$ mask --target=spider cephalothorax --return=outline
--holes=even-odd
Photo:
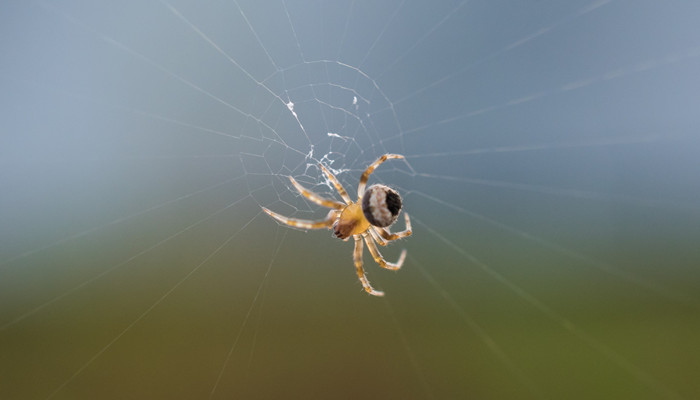
[[[387,228],[397,220],[402,207],[402,201],[398,192],[384,185],[377,184],[371,186],[365,191],[366,184],[372,172],[382,163],[388,159],[403,159],[403,155],[391,154],[384,154],[367,168],[361,176],[358,188],[358,199],[356,203],[352,201],[345,190],[337,179],[327,168],[320,164],[321,169],[326,176],[333,184],[345,203],[329,200],[309,191],[299,184],[290,176],[291,182],[300,193],[315,203],[332,209],[324,220],[318,221],[311,221],[288,218],[264,208],[265,212],[280,222],[292,226],[307,229],[332,228],[336,237],[347,241],[351,235],[355,241],[355,247],[353,256],[358,276],[365,290],[370,294],[377,296],[383,296],[383,292],[373,289],[365,275],[362,259],[362,247],[363,239],[374,259],[381,267],[392,270],[398,270],[405,260],[406,250],[402,251],[398,261],[394,263],[387,262],[379,252],[375,243],[385,246],[390,241],[409,236],[412,232],[409,216],[405,213],[406,230],[393,234]]]

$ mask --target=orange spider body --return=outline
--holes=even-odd
[[[346,240],[353,236],[355,244],[353,257],[358,277],[366,292],[375,296],[384,296],[383,292],[374,289],[370,284],[365,273],[362,259],[363,239],[374,259],[382,268],[393,270],[401,268],[406,256],[405,248],[396,263],[387,262],[380,253],[376,245],[386,246],[390,241],[410,236],[412,232],[409,216],[405,213],[406,230],[392,234],[388,229],[397,219],[402,207],[401,197],[396,191],[384,185],[373,185],[364,191],[370,175],[379,165],[388,159],[403,159],[403,155],[393,154],[384,154],[367,168],[362,175],[358,187],[358,202],[352,201],[348,194],[334,175],[323,165],[319,164],[322,171],[339,193],[344,203],[324,198],[306,189],[290,176],[290,181],[300,194],[317,204],[332,209],[324,220],[313,221],[288,218],[263,207],[266,213],[283,224],[304,229],[316,229],[329,228],[333,230],[336,237]]]
[[[337,221],[333,227],[335,236],[346,241],[351,236],[361,234],[369,229],[370,225],[369,221],[364,216],[362,208],[359,203],[351,203],[343,209]]]

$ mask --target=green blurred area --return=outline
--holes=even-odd
[[[217,382],[214,398],[355,398],[361,396],[396,398],[659,398],[672,393],[689,398],[700,392],[694,372],[700,368],[700,348],[696,343],[700,327],[696,303],[668,297],[594,269],[581,262],[505,234],[490,236],[491,246],[481,247],[477,236],[450,235],[444,226],[429,226],[483,263],[481,267],[453,250],[418,222],[414,236],[383,250],[392,259],[403,246],[409,249],[409,260],[400,272],[382,271],[365,255],[369,279],[388,294],[384,299],[366,296],[356,279],[351,258],[351,244],[331,238],[328,231],[306,233],[277,226],[263,214],[249,220],[257,205],[246,200],[139,256],[137,251],[150,248],[155,239],[129,238],[129,233],[151,231],[152,237],[168,237],[178,230],[159,230],[145,218],[113,226],[104,231],[16,261],[3,269],[3,322],[23,318],[0,330],[2,398],[43,398],[66,382],[54,398],[207,398]],[[663,272],[680,287],[698,278],[679,269]],[[620,244],[633,263],[638,242]],[[683,266],[686,260],[666,258],[668,266]],[[193,218],[181,216],[175,225],[186,226]],[[633,270],[634,265],[616,264],[616,268]]]

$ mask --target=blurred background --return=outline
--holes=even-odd
[[[0,399],[152,398],[349,398],[426,399],[699,398],[697,372],[700,368],[700,184],[700,114],[700,4],[686,1],[403,1],[162,1],[119,2],[53,1],[4,2],[0,9]],[[295,218],[320,219],[328,212],[302,198],[289,183],[289,175],[321,195],[340,199],[318,169],[320,161],[332,169],[353,197],[363,168],[387,151],[407,156],[384,164],[370,178],[398,189],[413,223],[413,236],[380,249],[390,261],[407,248],[407,262],[399,272],[381,270],[365,251],[365,266],[371,283],[387,295],[378,299],[363,292],[352,265],[352,243],[334,239],[328,230],[306,232],[280,225],[260,211],[262,206]]]

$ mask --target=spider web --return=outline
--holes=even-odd
[[[258,2],[227,0],[206,3],[165,0],[107,5],[64,1],[3,5],[0,37],[5,55],[0,63],[2,94],[0,246],[0,398],[274,398],[287,397],[490,398],[694,398],[700,391],[694,378],[698,365],[698,205],[697,72],[700,43],[696,5],[622,1],[520,2],[459,1],[419,4],[408,2]],[[414,235],[380,250],[391,261],[408,248],[408,259],[399,273],[380,270],[366,252],[365,265],[371,283],[388,295],[380,300],[363,294],[352,264],[352,244],[333,239],[327,230],[305,232],[278,225],[260,210],[262,206],[295,218],[320,219],[327,213],[295,192],[288,176],[325,197],[340,199],[317,165],[327,165],[354,198],[359,176],[369,163],[388,152],[407,156],[384,163],[370,178],[397,188],[413,221]]]

